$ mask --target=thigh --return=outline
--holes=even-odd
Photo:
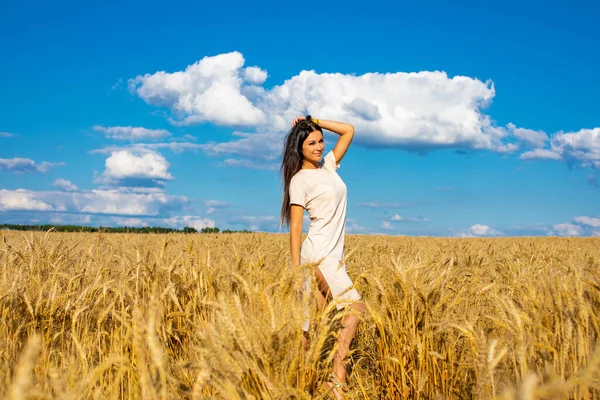
[[[316,268],[315,269],[315,275],[319,291],[326,300],[328,300],[332,297],[330,288],[328,283],[324,276],[319,267],[318,267]]]

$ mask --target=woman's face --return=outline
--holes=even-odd
[[[324,146],[324,142],[323,135],[320,131],[316,130],[308,135],[302,146],[302,152],[304,159],[310,162],[315,163],[319,161],[322,157]]]

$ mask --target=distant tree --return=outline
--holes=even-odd
[[[148,234],[152,233],[157,234],[174,233],[178,232],[185,233],[197,233],[198,231],[192,227],[185,227],[180,230],[162,227],[128,227],[124,226],[116,227],[105,227],[101,226],[97,227],[72,225],[51,225],[47,224],[41,225],[34,225],[6,224],[0,223],[0,229],[4,229],[24,231],[38,231],[73,232],[91,232],[114,233],[133,233]],[[201,230],[201,233],[218,233],[221,231],[216,227],[206,227]],[[226,232],[228,233],[237,232],[227,230]]]
[[[183,228],[183,233],[197,233],[197,230],[195,228],[186,226],[186,227]]]

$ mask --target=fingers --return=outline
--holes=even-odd
[[[292,123],[292,127],[293,127],[299,122],[305,118],[301,116],[300,117],[296,117]]]

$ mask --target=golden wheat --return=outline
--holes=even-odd
[[[13,398],[252,399],[325,398],[324,382],[330,371],[336,331],[342,315],[333,304],[322,311],[310,300],[311,330],[308,349],[302,346],[303,301],[297,290],[303,271],[289,270],[288,236],[281,234],[225,234],[171,235],[27,233],[1,231],[0,248],[0,396]],[[349,364],[349,398],[366,399],[512,399],[555,398],[600,399],[600,238],[559,239],[555,238],[474,239],[347,236],[347,269],[364,298],[367,311],[354,342]]]

